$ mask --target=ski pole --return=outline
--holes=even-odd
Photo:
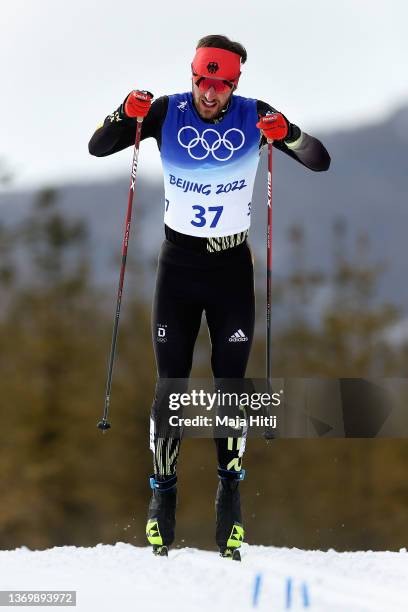
[[[270,395],[272,390],[271,385],[271,380],[272,376],[271,369],[271,306],[272,274],[272,155],[273,139],[267,139],[268,149],[268,170],[267,193],[267,267],[266,274],[267,278],[266,295],[266,376],[268,392]],[[265,439],[269,440],[275,437],[273,428],[266,424],[264,432]],[[266,416],[270,417],[269,407],[266,411]]]
[[[122,257],[117,298],[110,354],[108,365],[104,410],[102,418],[96,426],[104,432],[111,427],[107,419],[109,410],[112,379],[114,360],[116,349],[120,313],[126,263],[130,230],[132,212],[133,200],[135,189],[137,167],[143,118],[137,116],[137,121],[135,141],[128,197],[128,204],[124,232],[122,251]]]
[[[268,139],[268,179],[267,188],[268,192],[267,197],[267,279],[266,312],[267,340],[266,369],[266,376],[269,388],[271,381],[271,291],[272,269],[272,152],[273,140]]]

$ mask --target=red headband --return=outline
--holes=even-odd
[[[217,48],[203,47],[197,49],[192,64],[193,72],[200,76],[214,79],[227,80],[237,84],[240,74],[240,55],[233,52]]]

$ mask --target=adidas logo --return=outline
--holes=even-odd
[[[248,338],[241,329],[237,329],[239,330],[233,334],[229,339],[229,342],[241,342],[248,341]]]

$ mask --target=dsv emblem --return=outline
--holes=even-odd
[[[207,65],[207,69],[209,73],[214,74],[218,71],[219,67],[217,62],[211,62]]]
[[[236,128],[229,129],[222,135],[216,130],[212,128],[205,129],[200,136],[198,130],[191,126],[183,126],[178,133],[178,142],[184,148],[186,148],[191,158],[197,160],[205,160],[210,153],[217,161],[228,161],[232,156],[234,152],[242,148],[245,142],[245,136],[243,132]],[[236,135],[232,136],[235,131]]]

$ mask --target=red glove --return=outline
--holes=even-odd
[[[127,117],[136,118],[144,118],[148,113],[150,109],[153,96],[149,91],[145,91],[133,90],[128,96],[125,101],[124,106],[124,112]]]
[[[286,120],[281,113],[276,112],[274,113],[270,113],[264,116],[260,116],[259,121],[256,125],[261,130],[264,137],[269,140],[282,140],[287,136],[288,132],[288,125]]]

